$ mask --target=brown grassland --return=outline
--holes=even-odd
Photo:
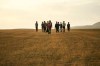
[[[41,30],[38,31],[40,32],[35,32],[35,30],[29,29],[23,30],[25,29],[17,29],[13,30],[0,30],[0,66],[100,66],[100,30],[72,30],[69,32],[66,31],[65,33],[61,32],[60,33],[56,33],[53,29],[51,35],[46,33],[41,32]]]

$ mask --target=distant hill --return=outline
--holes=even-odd
[[[79,26],[75,26],[71,28],[73,29],[100,29],[100,22],[98,22],[92,25]]]

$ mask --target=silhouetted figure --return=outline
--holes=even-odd
[[[51,34],[52,23],[50,19],[49,22],[49,34]]]
[[[50,19],[47,24],[48,34],[51,34],[52,23]]]
[[[48,34],[51,34],[52,23],[50,19],[49,21],[48,26]]]
[[[44,32],[46,32],[46,30],[47,26],[46,21],[44,21]]]
[[[59,21],[57,24],[57,30],[59,33]]]
[[[38,24],[37,20],[35,24],[36,30],[37,33],[38,31]]]
[[[70,26],[69,21],[67,25],[67,30],[70,31]]]
[[[55,26],[56,30],[56,32],[59,32],[59,22],[56,22]]]
[[[64,20],[63,22],[63,32],[65,32],[65,28],[66,24]]]
[[[48,29],[48,25],[49,21],[47,21],[46,26],[46,32],[50,31]]]
[[[56,33],[57,31],[57,20],[55,25]]]
[[[44,25],[43,21],[41,25],[42,29],[42,32],[44,32]]]
[[[51,29],[52,27],[52,23],[50,19],[49,21],[51,24]]]
[[[60,25],[60,32],[62,32],[62,24],[61,21],[59,27]]]

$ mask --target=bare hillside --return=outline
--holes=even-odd
[[[79,26],[75,26],[71,28],[75,29],[100,29],[100,22],[98,22],[92,25]]]

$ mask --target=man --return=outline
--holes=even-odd
[[[46,21],[44,21],[44,32],[46,32],[46,29],[47,25]]]
[[[57,24],[57,32],[59,32],[59,21]]]
[[[63,32],[65,32],[65,28],[66,24],[64,20],[63,22]]]
[[[62,24],[61,21],[59,27],[60,25],[60,32],[62,32]]]
[[[56,28],[56,32],[59,32],[59,22],[56,21],[55,28]]]
[[[67,25],[67,30],[70,31],[70,26],[69,21]]]
[[[48,34],[51,34],[52,23],[50,19],[49,21],[48,26]]]
[[[55,25],[56,33],[57,31],[57,20]]]
[[[42,29],[42,32],[44,32],[44,25],[43,21],[41,25]]]
[[[37,20],[35,24],[36,30],[37,33],[38,31],[38,24]]]

